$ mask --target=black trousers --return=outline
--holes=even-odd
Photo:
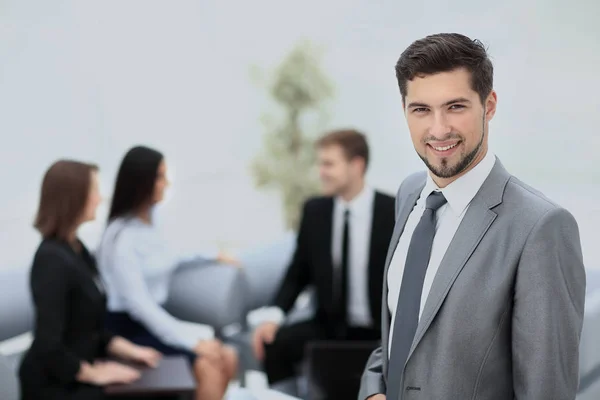
[[[330,333],[316,321],[312,320],[286,326],[281,326],[274,340],[271,344],[265,344],[265,353],[264,368],[268,379],[269,385],[295,376],[297,372],[297,367],[304,357],[304,350],[307,343],[317,340],[334,340],[371,341],[380,339],[380,331],[375,329],[365,328],[349,328],[343,336],[335,336]]]

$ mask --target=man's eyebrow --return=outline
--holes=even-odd
[[[452,104],[461,103],[470,103],[470,100],[467,99],[463,97],[459,97],[459,98],[452,99],[444,103],[443,106],[447,106]],[[430,108],[429,104],[417,102],[412,102],[408,104],[407,108],[418,108],[422,107],[426,108]]]
[[[422,107],[427,108],[430,106],[424,103],[414,102],[412,102],[408,104],[407,108],[415,108]]]
[[[470,100],[467,99],[463,97],[459,97],[446,102],[442,105],[447,106],[452,104],[461,103],[470,103]]]

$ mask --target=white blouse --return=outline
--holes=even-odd
[[[152,333],[168,345],[193,351],[199,340],[214,338],[214,330],[211,326],[179,320],[168,313],[163,307],[167,299],[171,278],[178,266],[185,262],[215,260],[217,255],[197,255],[181,256],[172,251],[154,226],[134,217],[114,219],[107,227],[102,237],[97,254],[97,263],[106,288],[109,312],[127,312],[131,318],[142,324]]]

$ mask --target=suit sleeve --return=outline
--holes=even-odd
[[[365,400],[377,394],[385,394],[386,388],[383,378],[383,351],[382,346],[380,346],[373,351],[368,360],[362,376],[358,400]]]
[[[114,335],[110,332],[108,330],[104,330],[101,335],[100,342],[100,350],[103,355],[106,356],[108,355],[108,348],[111,342],[115,335]]]
[[[528,236],[518,267],[515,285],[512,334],[513,371],[515,398],[531,400],[575,399],[578,387],[579,345],[583,319],[586,281],[577,223],[571,214],[564,209],[556,208],[548,212],[541,218]]]
[[[311,282],[310,269],[307,261],[309,254],[309,248],[308,239],[309,231],[308,217],[310,201],[304,204],[300,225],[298,232],[296,247],[292,260],[273,304],[286,313],[292,308],[298,296],[306,287]]]
[[[82,360],[65,346],[62,339],[65,332],[68,315],[69,294],[72,277],[70,267],[60,254],[56,254],[49,249],[44,252],[37,254],[31,270],[31,288],[36,317],[35,338],[34,344],[37,357],[47,372],[63,383],[69,383],[75,381]]]

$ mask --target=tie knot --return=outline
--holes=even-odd
[[[430,209],[434,211],[434,212],[444,205],[447,201],[442,192],[438,191],[433,191],[428,197],[426,201],[426,209]]]
[[[344,214],[344,218],[347,219],[348,219],[350,215],[350,211],[349,209],[345,209]]]

